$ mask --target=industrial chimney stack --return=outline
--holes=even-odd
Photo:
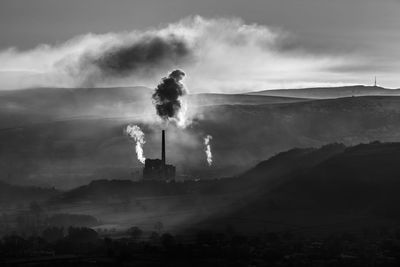
[[[165,148],[165,130],[162,130],[162,153],[161,157],[162,159],[162,163],[165,167],[166,163]]]
[[[165,139],[165,130],[162,130],[162,143],[161,160],[159,159],[151,159],[147,158],[145,161],[145,166],[143,170],[143,178],[146,180],[158,180],[171,181],[175,179],[176,170],[175,166],[167,164],[166,163]]]

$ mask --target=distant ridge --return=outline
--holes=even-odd
[[[232,105],[248,105],[267,104],[290,103],[301,102],[309,100],[309,99],[289,97],[285,97],[264,95],[235,94],[230,94],[208,93],[202,93],[198,94],[189,94],[187,97],[190,104],[197,105],[223,105],[227,104]]]
[[[280,89],[266,90],[255,92],[251,92],[247,95],[259,95],[268,96],[283,97],[302,98],[321,99],[336,98],[356,96],[396,96],[400,95],[400,89],[389,89],[377,86],[353,85],[355,86],[331,87],[302,88],[300,89]]]
[[[43,201],[55,196],[61,192],[53,188],[43,188],[35,186],[30,186],[14,185],[10,184],[0,181],[0,205],[7,205],[26,202],[35,201]]]

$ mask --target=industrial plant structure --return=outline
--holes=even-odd
[[[146,180],[163,180],[167,181],[174,180],[175,178],[176,169],[175,166],[166,164],[165,140],[165,130],[162,130],[162,147],[161,160],[159,159],[146,159],[145,162],[145,166],[143,170],[143,179]]]

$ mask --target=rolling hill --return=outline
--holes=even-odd
[[[4,110],[0,116],[1,127],[0,134],[0,180],[17,184],[51,186],[63,189],[73,188],[97,179],[139,179],[143,165],[137,161],[132,143],[123,132],[128,123],[138,123],[145,132],[146,142],[144,148],[145,156],[150,158],[159,157],[160,134],[150,97],[152,90],[141,88],[55,89],[44,88],[0,93],[0,101]],[[194,122],[184,130],[170,127],[167,133],[167,157],[169,162],[177,166],[179,179],[192,178],[210,179],[216,177],[232,176],[246,170],[260,161],[282,151],[295,147],[320,146],[335,142],[351,145],[378,140],[392,142],[400,141],[400,96],[368,96],[315,100],[279,97],[238,95],[204,94],[188,96],[190,103],[188,111]],[[209,167],[205,159],[203,139],[206,134],[212,134],[213,167]]]
[[[7,209],[12,209],[19,205],[25,206],[31,202],[36,201],[45,201],[60,194],[60,191],[53,188],[45,188],[30,186],[19,186],[8,184],[0,181],[0,206],[3,213]]]
[[[300,98],[321,99],[336,98],[358,96],[400,96],[400,89],[387,89],[379,86],[375,86],[353,85],[355,86],[331,87],[312,88],[290,89],[280,89],[266,90],[255,92],[248,93],[251,95],[261,95],[265,96],[288,97]]]
[[[224,230],[226,226],[230,225],[239,231],[258,232],[263,230],[296,231],[329,232],[346,229],[359,230],[373,226],[382,227],[392,225],[400,221],[399,211],[400,169],[398,163],[400,156],[400,143],[387,143],[373,142],[347,147],[341,144],[332,144],[317,148],[296,148],[278,154],[235,177],[225,179],[205,180],[198,182],[190,181],[183,183],[141,182],[110,180],[99,180],[59,194],[51,198],[50,209],[80,213],[84,212],[105,222],[126,226],[133,224],[146,228],[154,224],[159,219],[170,229],[181,231],[188,227],[217,230]]]
[[[250,179],[267,180],[272,179],[269,174],[271,164],[277,160],[281,160],[281,164],[288,167],[292,170],[275,177],[275,182],[269,182],[262,187],[259,182],[259,189],[248,195],[237,208],[228,209],[205,220],[201,227],[221,230],[224,226],[229,224],[241,231],[259,231],[266,227],[270,230],[310,231],[315,233],[340,231],[344,229],[352,231],[359,231],[371,227],[387,227],[399,222],[400,200],[399,194],[400,188],[400,170],[398,163],[400,155],[400,144],[375,142],[345,148],[338,145],[323,147],[317,150],[303,149],[289,151],[277,157],[261,163],[239,178],[245,183]],[[298,164],[298,168],[293,168],[293,164]],[[292,160],[293,155],[297,160]]]

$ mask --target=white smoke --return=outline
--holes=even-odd
[[[187,114],[188,106],[185,96],[184,95],[181,99],[181,108],[179,114],[178,112],[177,125],[179,127],[184,128],[191,124],[192,121],[191,120]]]
[[[209,166],[211,166],[213,161],[213,157],[212,154],[210,141],[212,140],[212,136],[211,135],[207,135],[204,139],[205,151],[207,159],[207,162]]]
[[[132,138],[133,138],[136,144],[135,147],[136,152],[138,160],[143,164],[145,163],[145,158],[143,154],[143,146],[145,143],[144,133],[143,132],[139,126],[135,125],[128,125],[126,129],[126,133]]]
[[[22,51],[12,48],[0,51],[0,89],[8,89],[38,86],[81,87],[142,85],[153,87],[155,79],[175,68],[181,68],[192,75],[185,81],[193,93],[204,92],[224,92],[258,90],[274,87],[312,86],[324,83],[352,82],[354,75],[341,72],[338,79],[338,69],[359,64],[360,58],[350,55],[317,54],[304,50],[302,45],[292,41],[292,36],[286,32],[263,25],[247,24],[240,19],[228,19],[224,18],[210,19],[197,16],[184,19],[161,28],[140,31],[100,34],[88,34],[75,37],[63,44],[55,46],[42,45],[30,50]]]

